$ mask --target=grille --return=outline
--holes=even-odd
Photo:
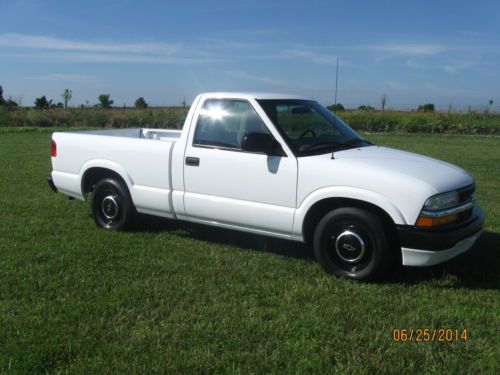
[[[466,210],[459,213],[458,216],[458,222],[462,222],[466,221],[470,219],[472,215],[473,210],[472,208],[467,210]]]
[[[475,191],[475,185],[473,184],[458,190],[459,198],[459,203],[463,203],[467,201],[471,198]]]

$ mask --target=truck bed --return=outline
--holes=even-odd
[[[162,129],[140,128],[129,128],[125,129],[114,129],[82,131],[75,131],[70,133],[104,136],[122,137],[131,138],[148,139],[174,142],[180,138],[182,130]]]
[[[84,180],[84,172],[93,168],[107,168],[117,172],[127,185],[136,209],[140,212],[169,217],[174,216],[171,207],[171,180],[172,176],[171,163],[172,152],[176,142],[181,139],[181,130],[172,130],[137,128],[126,129],[97,130],[85,131],[57,132],[53,134],[53,139],[57,145],[57,157],[52,158],[53,169],[52,178],[58,190],[70,196],[80,199],[84,199],[82,188],[82,180]],[[182,173],[181,169],[175,173]]]

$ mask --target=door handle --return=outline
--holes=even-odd
[[[200,159],[197,157],[193,157],[188,156],[185,160],[185,164],[188,166],[199,166],[200,162]]]

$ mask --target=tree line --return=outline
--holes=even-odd
[[[436,106],[432,103],[426,103],[417,106],[416,111],[419,112],[423,112],[432,113],[436,111]],[[344,111],[347,109],[340,103],[336,103],[326,108],[334,112]],[[383,94],[380,101],[381,105],[380,108],[382,113],[384,113],[387,104],[388,98],[387,94]],[[357,111],[376,111],[375,107],[368,105],[361,105],[357,107]],[[493,99],[489,99],[488,104],[485,108],[484,113],[491,113],[494,102]],[[448,113],[452,113],[452,105],[451,102],[448,106]],[[470,107],[468,112],[471,112]]]
[[[38,110],[46,110],[60,108],[68,109],[68,104],[71,100],[73,95],[72,90],[65,88],[61,94],[62,101],[56,103],[52,99],[48,99],[45,95],[36,98],[34,102],[34,108]],[[0,84],[0,107],[9,110],[15,110],[19,105],[17,102],[10,97],[8,99],[4,99],[2,86]],[[97,97],[99,103],[93,106],[96,107],[106,109],[112,108],[114,101],[110,99],[110,94],[101,94]],[[143,97],[138,97],[134,104],[135,108],[140,109],[146,109],[149,105]],[[85,107],[82,103],[81,108]]]
[[[61,94],[62,101],[55,103],[51,98],[50,100],[44,95],[35,99],[34,108],[38,110],[46,110],[58,108],[68,109],[68,104],[72,98],[73,94],[71,89],[65,88]],[[20,105],[10,97],[8,99],[4,99],[2,86],[0,84],[0,107],[9,110],[14,110]],[[112,108],[114,101],[110,99],[110,94],[100,94],[98,97],[98,103],[93,106],[96,108],[108,109]],[[417,112],[435,112],[436,109],[434,103],[426,103],[420,105],[416,108]],[[145,109],[149,106],[144,97],[140,97],[135,100],[134,105],[136,109]],[[327,107],[327,108],[334,112],[345,111],[346,109],[340,102]],[[387,93],[381,96],[380,107],[382,113],[384,113],[388,99]],[[375,107],[368,105],[361,105],[357,107],[357,111],[376,111]],[[487,108],[485,106],[485,113],[490,113],[494,102],[493,99],[489,99]],[[452,106],[451,103],[448,107],[448,112],[452,113]],[[186,102],[184,98],[182,105],[186,108]],[[86,106],[82,104],[80,107],[85,108]],[[87,100],[87,107],[89,106]]]
[[[34,105],[36,109],[41,110],[45,110],[57,108],[68,108],[68,103],[72,97],[72,90],[66,89],[60,94],[64,102],[55,103],[51,100],[47,100],[45,95],[35,99]],[[110,99],[110,94],[100,94],[97,99],[98,99],[98,104],[94,105],[94,107],[105,109],[109,109],[113,107],[114,101]],[[144,97],[138,97],[135,102],[135,107],[138,109],[145,109],[149,106]],[[85,107],[82,103],[81,108]]]

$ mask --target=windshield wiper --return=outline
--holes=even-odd
[[[370,142],[359,138],[354,138],[347,141],[341,142],[333,141],[329,141],[321,142],[309,145],[304,147],[303,151],[311,151],[317,149],[325,148],[329,148],[332,152],[348,148],[360,146],[368,146],[374,144]]]
[[[339,142],[338,145],[342,147],[345,146],[351,147],[362,146],[360,145],[365,146],[372,145],[374,144],[370,142],[362,139],[360,138],[353,138],[351,139],[343,142]]]
[[[336,145],[336,144],[340,144],[338,142],[326,141],[328,142],[323,142],[317,143],[310,145],[306,146],[303,150],[304,151],[310,151],[316,149],[324,148],[328,147],[329,148]]]
[[[339,148],[334,147],[333,146],[332,151],[331,159],[334,159],[334,152],[337,151],[345,149],[353,148],[361,146],[363,147],[365,146],[369,146],[374,145],[374,144],[368,141],[364,140],[360,138],[353,138],[344,142],[340,142],[336,143],[341,147]]]

